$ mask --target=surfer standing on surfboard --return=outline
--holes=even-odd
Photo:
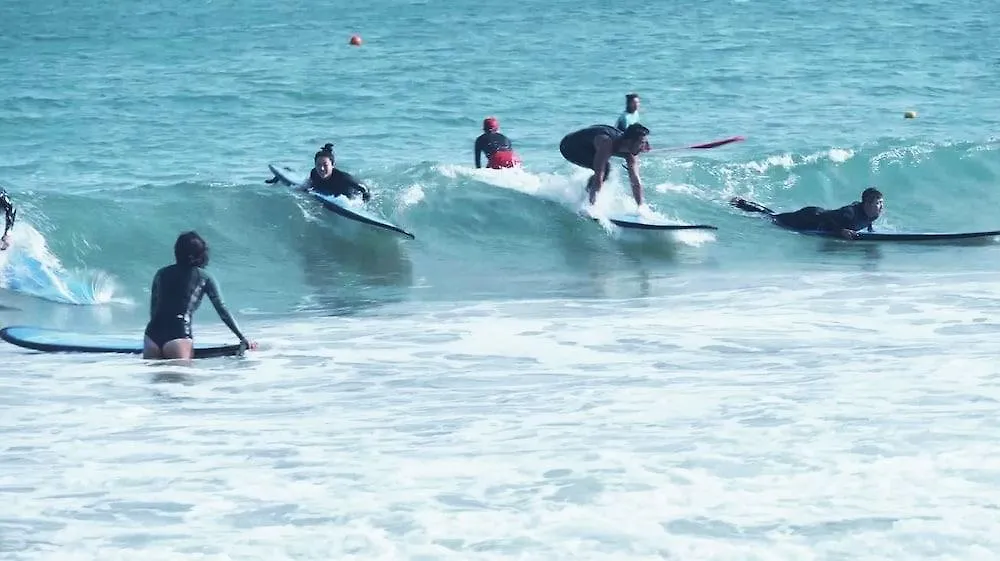
[[[360,195],[365,203],[370,200],[370,193],[364,186],[351,175],[335,167],[336,162],[332,144],[328,143],[314,155],[314,167],[310,172],[309,178],[300,186],[300,190],[311,190],[320,194],[330,196],[344,196],[352,199]]]
[[[566,160],[576,165],[592,170],[594,174],[588,181],[587,188],[590,206],[595,203],[597,195],[610,171],[610,157],[624,158],[631,183],[633,196],[637,206],[641,207],[643,203],[642,185],[638,172],[638,155],[642,150],[650,130],[639,123],[633,123],[623,131],[608,125],[595,125],[576,131],[565,136],[560,143],[560,152]]]
[[[3,187],[0,187],[0,207],[2,207],[5,214],[5,227],[3,235],[0,238],[0,250],[6,250],[9,246],[8,234],[14,225],[17,213],[6,191]]]
[[[487,158],[487,163],[486,167],[491,169],[512,168],[521,165],[519,158],[513,150],[511,141],[503,134],[499,132],[499,123],[495,117],[487,117],[483,122],[483,133],[476,140],[474,144],[474,150],[475,164],[477,169],[481,168],[481,154],[485,154]]]
[[[731,205],[744,211],[761,213],[770,215],[775,223],[789,229],[803,231],[824,231],[836,233],[846,239],[855,239],[857,231],[864,229],[873,231],[872,223],[881,216],[884,203],[882,193],[874,187],[869,187],[862,192],[860,200],[834,210],[829,210],[816,206],[808,206],[792,212],[777,213],[760,204],[737,197],[730,201]]]

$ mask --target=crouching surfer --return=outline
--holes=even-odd
[[[559,147],[561,153],[566,160],[578,166],[591,170],[593,174],[588,181],[587,188],[590,205],[594,205],[597,197],[610,172],[610,157],[624,158],[632,188],[633,199],[638,207],[643,208],[643,187],[638,172],[639,155],[647,141],[650,130],[639,123],[633,123],[623,131],[608,125],[594,125],[568,134],[561,141]]]
[[[194,355],[194,345],[192,331],[192,317],[206,293],[222,320],[237,337],[245,348],[256,349],[258,345],[243,334],[224,304],[219,286],[213,278],[204,270],[209,260],[208,244],[195,232],[191,231],[180,234],[174,245],[175,264],[164,267],[157,271],[152,282],[150,301],[150,319],[145,330],[143,357],[147,359],[191,359]]]
[[[731,205],[744,211],[766,214],[779,226],[798,231],[822,231],[832,233],[846,239],[856,239],[858,230],[866,229],[873,232],[873,224],[881,215],[884,203],[882,193],[873,186],[862,191],[861,200],[833,210],[829,210],[816,206],[809,206],[790,212],[778,213],[760,204],[737,197],[730,201]]]

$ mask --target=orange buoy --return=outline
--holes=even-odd
[[[356,34],[353,34],[350,39],[349,44],[353,46],[361,46],[362,42],[362,40],[360,36]]]

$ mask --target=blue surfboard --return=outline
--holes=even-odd
[[[143,337],[140,333],[134,337],[102,335],[103,334],[74,332],[33,326],[8,326],[0,330],[0,339],[17,346],[44,352],[129,354],[143,354]],[[240,344],[230,345],[210,344],[195,342],[194,358],[208,358],[241,355],[244,349]]]
[[[966,232],[947,233],[925,232],[884,233],[860,231],[854,241],[875,241],[898,242],[932,242],[962,240],[972,240],[979,239],[984,241],[988,238],[995,237],[1000,237],[1000,230],[996,231]],[[826,237],[841,238],[838,234],[825,231],[802,231],[801,233]]]
[[[353,205],[350,200],[344,197],[336,197],[310,192],[311,196],[317,200],[328,210],[350,220],[399,234],[410,239],[415,239],[415,236],[411,233],[380,216],[363,208]],[[274,179],[287,186],[299,186],[305,179],[297,177],[294,171],[287,167],[279,167],[269,163],[268,168],[274,175]]]

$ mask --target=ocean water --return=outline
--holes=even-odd
[[[988,4],[971,2],[791,3],[763,0],[613,4],[518,1],[505,3],[230,1],[69,3],[0,1],[0,180],[20,210],[10,249],[0,254],[0,322],[142,337],[152,274],[170,261],[177,234],[195,228],[211,244],[211,269],[242,326],[262,347],[248,356],[179,365],[126,356],[41,354],[0,342],[0,558],[16,560],[337,559],[994,560],[1000,553],[1000,483],[998,335],[1000,244],[856,244],[795,235],[729,207],[731,196],[747,197],[779,210],[848,204],[873,184],[886,195],[880,232],[1000,230],[1000,115],[1000,15]],[[558,140],[576,128],[616,119],[627,92],[638,91],[654,149],[742,135],[745,141],[710,150],[646,154],[641,169],[650,208],[672,221],[715,224],[713,233],[639,234],[604,228],[577,215],[587,174],[561,160]],[[347,230],[342,220],[287,189],[266,184],[270,162],[308,171],[314,151],[334,142],[339,165],[372,186],[374,208],[416,235],[415,241]],[[487,115],[496,115],[526,164],[522,170],[475,170],[471,146]],[[598,204],[605,211],[630,209],[625,172],[616,166]],[[232,340],[206,301],[194,322],[199,340]]]

